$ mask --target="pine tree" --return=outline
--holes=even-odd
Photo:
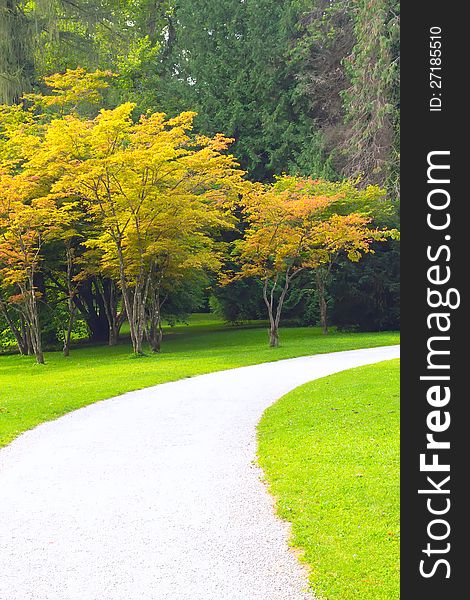
[[[160,99],[164,106],[174,110],[191,109],[199,113],[195,123],[200,130],[209,135],[222,131],[236,140],[233,150],[253,179],[269,179],[274,173],[288,170],[312,172],[316,158],[314,123],[306,114],[302,99],[296,94],[295,67],[290,58],[292,41],[295,37],[299,12],[298,3],[287,0],[275,2],[268,0],[252,0],[245,2],[234,2],[230,0],[189,0],[176,7],[172,18],[173,33],[163,66],[164,70],[159,89]]]
[[[29,91],[30,84],[34,70],[30,40],[31,36],[31,24],[22,11],[17,0],[0,0],[0,104],[11,104],[17,102],[22,92]]]

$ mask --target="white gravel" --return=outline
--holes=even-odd
[[[0,453],[0,600],[308,600],[306,573],[287,544],[288,525],[274,516],[272,501],[261,480],[262,473],[254,464],[256,448],[255,427],[265,408],[282,395],[301,384],[341,370],[398,357],[399,347],[395,346],[297,358],[214,373],[157,386],[94,404],[28,431]]]

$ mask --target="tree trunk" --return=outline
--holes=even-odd
[[[328,312],[325,289],[325,283],[323,278],[321,274],[317,268],[316,273],[316,283],[318,299],[318,303],[320,316],[320,323],[322,330],[323,334],[328,334]]]
[[[150,276],[149,286],[148,303],[147,328],[146,335],[152,352],[159,353],[161,349],[161,345],[163,337],[161,307],[165,300],[165,298],[161,303],[160,294],[160,286],[163,275],[160,272],[158,279],[154,268]]]
[[[269,336],[269,347],[279,347],[279,328],[282,310],[292,277],[290,274],[290,266],[286,271],[284,284],[275,309],[275,295],[274,293],[278,282],[279,274],[275,275],[269,297],[268,294],[268,286],[269,278],[266,276],[263,287],[263,297],[268,311],[268,315],[270,323]]]
[[[327,315],[327,305],[326,301],[324,297],[320,297],[319,301],[320,317],[320,321],[322,329],[323,334],[327,335],[329,332],[328,328]]]
[[[118,344],[120,330],[125,320],[126,314],[125,306],[119,313],[118,291],[115,282],[109,279],[96,278],[95,284],[101,295],[108,323],[108,346],[114,346]]]
[[[275,342],[270,344],[272,346],[279,346],[279,341],[278,332],[282,310],[286,295],[288,291],[290,282],[289,273],[289,269],[287,269],[285,276],[285,283],[279,298],[276,312],[276,316],[274,322],[274,330],[271,335],[271,342]]]
[[[163,334],[162,330],[161,325],[153,326],[148,332],[147,338],[152,352],[156,353],[160,353],[161,349],[161,343],[163,338]]]
[[[275,326],[271,326],[269,330],[269,346],[272,347],[278,347],[279,345],[279,341],[278,328]]]
[[[143,341],[146,329],[146,306],[149,289],[151,274],[146,271],[145,262],[142,258],[139,273],[134,284],[133,290],[129,287],[125,269],[125,263],[122,243],[122,239],[120,238],[115,240],[118,254],[120,279],[121,289],[127,317],[130,329],[133,350],[136,355],[143,355]]]
[[[143,338],[138,334],[133,341],[133,349],[135,354],[138,355],[143,355],[143,348],[142,346]]]
[[[93,280],[90,278],[81,282],[73,299],[78,310],[83,317],[87,324],[88,329],[90,333],[90,340],[94,343],[102,343],[108,341],[108,322],[102,298],[96,286],[93,286]]]
[[[35,355],[37,364],[45,365],[45,361],[43,353],[42,348],[39,348],[36,352],[35,350]]]
[[[134,352],[139,355],[143,354],[143,343],[146,327],[146,318],[145,309],[148,285],[143,285],[142,281],[138,280],[134,292],[132,312],[132,318],[134,325],[133,329],[134,333],[133,340]]]
[[[25,282],[19,285],[24,301],[25,319],[27,327],[29,331],[32,346],[35,357],[38,364],[44,364],[44,357],[42,348],[41,331],[38,310],[35,282],[35,275],[34,270],[32,267],[29,271]]]
[[[68,357],[70,353],[70,349],[71,337],[73,327],[75,319],[76,310],[72,300],[73,299],[69,298],[69,316],[67,329],[64,333],[64,337],[63,354],[64,357]]]
[[[34,354],[32,342],[31,331],[27,318],[25,314],[20,314],[20,324],[23,340],[24,338],[27,351],[26,350],[27,355],[31,356]]]
[[[120,329],[120,325],[119,327],[115,325],[110,325],[109,328],[109,334],[108,345],[111,346],[115,346],[118,344]]]
[[[123,278],[121,285],[126,311],[134,354],[143,355],[143,340],[145,333],[145,312],[146,292],[145,288],[140,281],[137,281],[133,292],[127,288],[127,282]]]
[[[34,354],[36,358],[36,362],[39,364],[45,364],[42,346],[41,333],[40,328],[39,321],[37,313],[37,305],[33,296],[31,300],[29,301],[30,305],[29,310],[29,317],[31,336],[32,345]]]
[[[283,305],[289,286],[289,271],[287,271],[285,277],[285,283],[278,300],[276,310],[275,307],[275,290],[277,286],[279,276],[277,274],[274,278],[271,290],[268,296],[268,286],[269,278],[266,276],[263,287],[263,298],[267,308],[270,325],[269,332],[269,346],[274,348],[279,346],[279,326]]]
[[[67,289],[68,295],[67,302],[69,318],[68,319],[67,329],[64,334],[63,356],[68,357],[70,353],[71,336],[75,320],[76,310],[76,306],[73,299],[76,291],[76,286],[73,282],[74,270],[74,251],[71,245],[71,241],[69,239],[66,245],[67,277]]]
[[[31,334],[33,349],[36,359],[37,364],[44,364],[45,362],[42,347],[41,332],[38,314],[36,298],[35,298],[34,289],[31,293],[30,304],[30,316]]]
[[[270,326],[268,331],[269,337],[269,347],[277,347],[279,343],[278,331],[275,325],[274,312],[274,292],[277,282],[277,276],[274,280],[269,297],[268,294],[268,285],[270,280],[267,275],[264,280],[263,287],[263,298],[267,309]]]
[[[28,347],[27,340],[22,329],[17,327],[17,325],[10,315],[8,309],[8,308],[2,298],[0,296],[0,310],[4,317],[11,331],[15,338],[20,354],[24,355],[28,354]]]

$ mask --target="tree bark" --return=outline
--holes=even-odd
[[[108,345],[113,346],[117,345],[119,338],[120,330],[126,318],[126,313],[125,306],[120,312],[119,310],[118,291],[115,282],[109,279],[102,280],[101,278],[97,278],[95,284],[101,295],[108,323]]]
[[[24,314],[24,310],[20,314],[20,324],[22,335],[26,345],[27,351],[27,355],[31,356],[34,354],[31,336],[31,332],[26,315]]]
[[[74,261],[73,263],[74,253],[73,249],[70,243],[66,243],[67,278],[67,291],[68,295],[67,302],[69,316],[66,330],[64,333],[64,338],[63,353],[64,357],[68,357],[70,353],[71,336],[76,314],[76,306],[73,299],[76,292],[76,286],[73,282],[74,270]]]
[[[73,301],[73,297],[68,297],[68,305],[69,315],[67,327],[66,331],[64,333],[64,338],[63,353],[64,357],[68,357],[70,353],[71,336],[76,315],[76,307]]]
[[[15,338],[20,354],[25,355],[30,353],[29,351],[27,339],[24,334],[25,333],[21,326],[21,320],[20,323],[20,328],[18,328],[14,320],[9,313],[8,308],[2,298],[0,296],[0,310],[6,321],[12,333]]]
[[[279,339],[278,328],[274,326],[274,328],[272,325],[269,331],[269,346],[272,347],[278,347],[279,345]]]
[[[26,300],[27,316],[33,350],[37,364],[44,364],[45,362],[42,346],[41,331],[38,313],[37,301],[33,279],[33,275],[31,275],[29,283],[30,289],[25,292]]]
[[[41,330],[38,309],[37,297],[35,281],[35,271],[34,266],[30,266],[26,271],[24,280],[18,284],[23,299],[25,332],[27,332],[30,338],[32,349],[38,364],[44,364],[44,356],[42,348]]]
[[[162,306],[167,298],[161,299],[161,285],[163,277],[163,270],[157,271],[157,267],[153,263],[149,277],[149,281],[147,303],[147,325],[146,336],[152,352],[157,353],[161,352],[161,345],[163,337],[162,322]]]
[[[318,298],[318,302],[320,318],[320,324],[324,335],[328,335],[328,310],[326,298],[325,282],[318,268],[316,271],[316,285]]]
[[[68,357],[70,354],[70,348],[71,336],[73,325],[74,318],[72,313],[70,313],[68,321],[68,324],[67,329],[64,334],[63,355],[64,357]]]
[[[284,288],[278,301],[277,308],[275,308],[275,292],[278,281],[278,274],[274,278],[270,292],[268,292],[269,277],[266,276],[263,287],[263,298],[267,308],[270,325],[269,332],[269,347],[279,347],[279,326],[283,303],[288,285],[288,279],[286,276],[286,283]]]
[[[120,281],[124,304],[129,325],[134,354],[143,355],[143,340],[145,333],[145,322],[146,316],[145,311],[149,282],[149,276],[145,281],[142,271],[139,275],[133,289],[128,286],[127,278],[125,272],[123,251],[121,246],[117,244],[120,273]]]
[[[270,293],[268,293],[269,276],[265,277],[263,288],[263,298],[267,308],[270,325],[269,334],[269,347],[279,347],[279,328],[283,305],[289,288],[290,282],[293,276],[290,275],[290,268],[288,268],[285,274],[285,281],[276,306],[275,297],[275,290],[278,284],[279,274],[275,275]]]
[[[161,323],[157,325],[150,326],[147,334],[147,338],[152,352],[156,353],[160,353],[161,349],[161,344],[163,337],[163,333]]]

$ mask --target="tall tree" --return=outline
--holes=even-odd
[[[298,93],[306,96],[311,114],[316,120],[319,131],[324,135],[325,151],[330,154],[332,165],[339,175],[356,177],[361,174],[363,184],[376,183],[387,188],[391,197],[398,198],[399,76],[399,3],[395,0],[315,0],[313,7],[302,15],[299,24],[301,34],[293,49],[298,71]]]
[[[344,170],[347,175],[365,174],[367,182],[385,184],[398,197],[398,157],[399,57],[399,3],[395,0],[357,0],[354,30],[356,41],[351,54],[345,58],[346,70],[350,84],[344,92],[345,120],[347,127],[347,139],[344,143],[343,148],[346,159]]]
[[[82,67],[90,71],[99,68],[122,72],[123,76],[120,85],[123,93],[130,94],[143,100],[144,90],[151,91],[154,80],[157,63],[157,55],[164,41],[170,8],[169,0],[0,0],[0,102],[9,104],[17,101],[23,93],[41,85],[41,78],[56,72]],[[117,97],[121,95],[117,89]]]
[[[180,110],[194,110],[199,113],[194,124],[209,136],[221,130],[235,139],[233,150],[253,179],[263,180],[288,169],[312,172],[317,166],[313,121],[306,114],[302,98],[295,93],[295,71],[289,57],[292,40],[296,35],[296,26],[300,3],[284,0],[274,3],[269,0],[250,0],[246,2],[234,2],[230,0],[189,0],[176,6],[172,17],[173,29],[171,43],[162,65],[165,70],[158,89],[165,106]]]

